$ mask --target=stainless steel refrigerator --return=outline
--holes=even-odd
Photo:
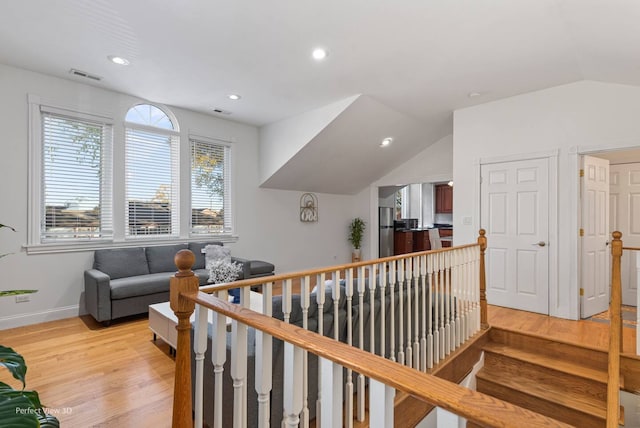
[[[379,257],[394,256],[394,227],[393,208],[389,207],[379,207]]]

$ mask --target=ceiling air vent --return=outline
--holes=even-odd
[[[70,74],[81,77],[89,79],[96,81],[100,81],[103,79],[100,77],[80,70],[74,69],[70,69],[69,72]]]
[[[228,111],[218,108],[213,108],[212,111],[217,114],[228,115],[232,114],[230,113],[232,112]]]

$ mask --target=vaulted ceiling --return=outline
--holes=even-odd
[[[275,123],[361,93],[365,96],[347,110],[263,183],[276,188],[300,186],[303,171],[314,179],[304,184],[306,190],[336,192],[336,181],[364,183],[372,179],[371,168],[380,176],[451,131],[452,110],[583,79],[640,85],[640,24],[640,2],[629,0],[412,0],[401,2],[391,0],[257,1],[242,0],[142,1],[120,0],[24,0],[6,5],[0,15],[0,62],[119,91],[152,101],[216,115],[213,109],[223,110],[221,117],[258,126]],[[374,151],[369,159],[365,152],[347,147],[377,146],[385,136],[394,136],[402,150],[388,151],[382,163]],[[81,79],[67,73],[72,67],[101,77],[100,83]],[[323,62],[315,62],[310,52],[320,45],[330,53]],[[126,68],[107,61],[107,55],[120,55],[131,62]],[[334,164],[336,168],[314,168],[310,176],[309,165]],[[243,96],[235,102],[227,97],[231,93]],[[403,117],[399,120],[380,120],[385,116]],[[394,113],[380,115],[386,109]]]

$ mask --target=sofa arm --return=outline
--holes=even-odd
[[[251,261],[246,259],[241,258],[232,256],[231,258],[232,262],[236,262],[242,266],[242,278],[238,278],[241,279],[247,279],[251,277]]]
[[[98,322],[111,321],[111,305],[110,278],[107,274],[95,269],[92,269],[84,271],[85,305],[87,310]]]

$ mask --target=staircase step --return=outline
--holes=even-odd
[[[606,420],[606,403],[590,395],[580,394],[567,388],[561,383],[557,385],[540,378],[532,379],[526,376],[515,376],[511,373],[501,371],[486,366],[476,374],[477,384],[477,390],[520,406],[573,425],[581,427],[603,427]]]
[[[485,354],[485,366],[498,368],[503,371],[507,371],[515,375],[533,378],[545,378],[545,382],[561,383],[568,389],[592,395],[602,400],[606,400],[608,374],[605,371],[583,366],[580,362],[563,360],[555,357],[515,348],[503,344],[489,343],[484,346]]]
[[[606,351],[593,347],[573,344],[568,342],[553,340],[531,334],[524,333],[505,329],[492,329],[490,333],[491,343],[507,345],[513,348],[519,349],[540,355],[545,355],[560,360],[577,362],[582,366],[606,372],[608,365],[608,355]]]

